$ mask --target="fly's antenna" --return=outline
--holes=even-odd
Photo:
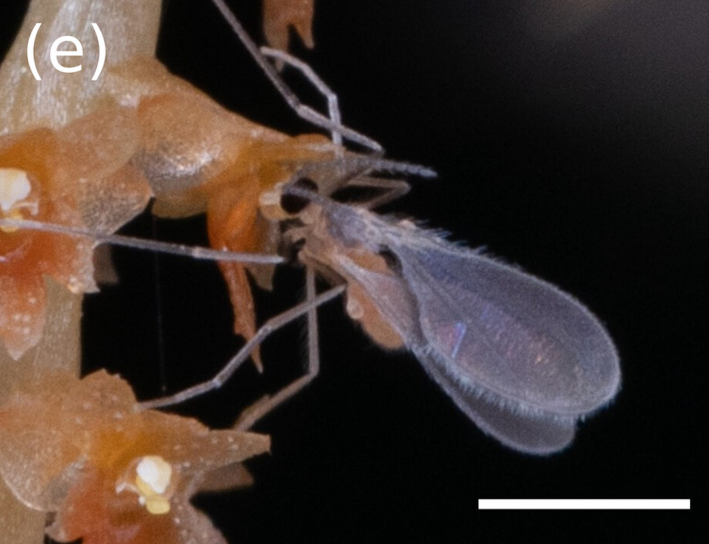
[[[382,147],[377,142],[360,133],[341,124],[336,94],[304,63],[288,54],[268,48],[260,49],[248,34],[236,17],[223,0],[212,0],[214,4],[255,61],[288,104],[296,113],[301,118],[336,135],[333,139],[336,143],[344,138],[376,152],[382,152]],[[282,78],[274,66],[267,60],[266,56],[271,56],[288,64],[301,71],[306,78],[327,98],[330,114],[330,118],[324,116],[309,106],[303,104]],[[333,116],[333,106],[337,112]]]
[[[362,175],[367,172],[376,172],[400,175],[413,175],[425,178],[433,178],[437,176],[436,172],[430,168],[425,166],[407,162],[388,159],[376,156],[353,154],[348,155],[330,160],[307,164],[298,169],[297,175],[301,177],[305,175],[331,170],[333,166],[340,168],[348,172],[353,172],[357,175]]]
[[[119,235],[99,233],[75,227],[30,220],[0,219],[0,227],[11,229],[33,230],[53,233],[75,237],[89,238],[97,242],[136,249],[152,251],[202,260],[262,264],[278,264],[284,262],[282,257],[275,255],[233,252],[224,250],[217,250],[196,246],[190,246]],[[0,256],[0,262],[4,258]]]
[[[426,178],[436,177],[436,172],[425,166],[368,155],[348,154],[325,161],[306,164],[297,169],[295,173],[285,185],[291,184],[299,179],[306,178],[322,179],[327,180],[320,188],[325,188],[324,194],[332,196],[341,189],[369,189],[377,191],[377,195],[360,204],[371,210],[407,194],[410,188],[409,184],[404,180],[374,176],[373,173],[381,173],[408,176],[415,175]],[[335,174],[331,175],[334,170]]]

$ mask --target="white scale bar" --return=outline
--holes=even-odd
[[[478,499],[478,506],[479,510],[690,510],[690,499]]]

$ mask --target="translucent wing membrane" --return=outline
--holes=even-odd
[[[580,303],[551,285],[472,251],[448,245],[430,243],[415,235],[389,247],[400,259],[403,277],[417,301],[421,328],[426,344],[436,358],[463,387],[480,387],[521,411],[542,414],[548,412],[564,416],[588,413],[609,400],[615,394],[619,381],[618,358],[611,340],[596,318]]]
[[[462,387],[454,374],[449,374],[435,361],[429,359],[429,355],[425,353],[416,354],[429,374],[452,399],[461,410],[481,429],[509,447],[526,453],[539,454],[548,454],[561,450],[570,444],[574,437],[576,424],[576,418],[547,417],[542,418],[523,413],[502,404],[499,400]]]

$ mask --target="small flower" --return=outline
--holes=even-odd
[[[138,142],[138,132],[134,114],[128,108],[108,108],[85,117],[58,131],[42,128],[0,137],[0,218],[15,220],[26,219],[103,232],[112,232],[143,209],[151,194],[146,181],[128,162]],[[41,337],[45,319],[45,275],[77,294],[96,290],[92,257],[94,244],[91,240],[0,225],[0,339],[13,359],[19,359],[26,350],[36,345]]]
[[[49,275],[76,293],[95,289],[92,277],[91,257],[92,245],[88,240],[76,240],[40,232],[0,227],[0,337],[14,359],[39,340],[44,323],[44,292],[43,275]],[[68,167],[59,154],[60,145],[53,131],[46,129],[38,129],[16,136],[8,136],[0,139],[0,217],[7,219],[31,219],[77,227],[83,226],[74,195],[71,190],[71,180],[67,179]]]
[[[210,544],[226,542],[206,516],[197,511],[189,502],[208,473],[267,451],[270,443],[267,436],[230,430],[210,430],[196,420],[140,408],[128,384],[118,377],[99,371],[80,380],[69,375],[55,376],[50,380],[19,385],[0,409],[0,475],[18,500],[31,508],[54,514],[54,521],[47,530],[47,535],[60,542],[70,542],[81,538],[84,544]]]

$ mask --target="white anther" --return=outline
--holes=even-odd
[[[25,171],[13,168],[0,168],[0,209],[7,214],[15,205],[28,197],[32,189],[29,179]]]
[[[149,487],[155,494],[163,494],[167,489],[170,484],[172,475],[172,466],[159,456],[147,456],[142,458],[136,468],[136,472],[139,479]]]

